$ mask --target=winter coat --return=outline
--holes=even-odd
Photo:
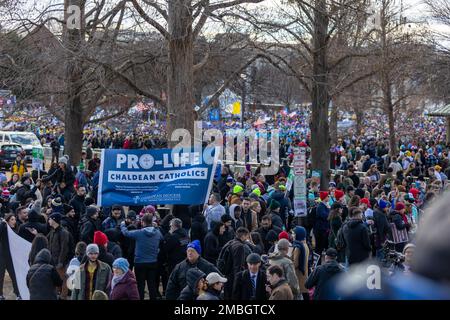
[[[240,301],[243,300],[252,300],[252,291],[253,289],[251,281],[249,269],[244,271],[240,272],[235,276],[232,296],[232,300]],[[266,273],[259,269],[256,281],[255,300],[260,301],[267,300],[267,295],[265,287],[267,282]]]
[[[120,226],[123,235],[136,241],[135,256],[134,263],[153,263],[157,262],[160,245],[163,239],[162,235],[158,228],[152,227],[147,227],[137,230],[129,231],[124,222]]]
[[[35,193],[37,189],[36,187],[31,188],[31,187],[26,185],[22,185],[22,186],[18,188],[15,195],[16,197],[16,201],[22,203],[28,198],[31,198],[36,199],[36,197]]]
[[[270,266],[276,265],[281,267],[283,269],[284,275],[295,297],[298,295],[300,291],[298,279],[295,272],[295,267],[293,261],[289,258],[278,252],[278,253],[269,256],[269,262]]]
[[[177,264],[183,261],[186,257],[186,250],[190,240],[188,235],[184,229],[181,228],[176,230],[172,233],[167,233],[164,237],[162,248],[163,261],[167,261],[169,273],[173,270]]]
[[[256,230],[258,227],[258,220],[257,213],[254,211],[250,209],[246,212],[242,211],[241,216],[242,219],[244,223],[243,226],[247,228],[250,232],[256,231]]]
[[[233,266],[230,274],[224,275],[230,280],[228,281],[233,281],[236,274],[247,269],[247,264],[246,260],[247,256],[251,253],[250,247],[244,242],[237,238],[235,238],[231,244],[230,248],[230,252],[232,260],[232,264]]]
[[[203,254],[205,259],[214,264],[216,264],[221,250],[223,246],[221,246],[217,228],[215,228],[215,229],[209,232],[206,236],[204,241],[205,243]]]
[[[271,245],[266,239],[266,237],[270,230],[274,230],[278,236],[282,231],[282,229],[276,226],[272,225],[270,228],[266,229],[265,229],[262,227],[256,230],[260,235],[264,245],[264,248],[265,252],[268,252],[271,246]]]
[[[29,270],[26,279],[27,287],[29,288],[30,296],[30,300],[57,300],[57,295],[56,288],[61,286],[63,282],[55,268],[51,263],[51,255],[49,249],[42,249],[37,255],[33,264]]]
[[[67,265],[72,255],[72,252],[69,252],[69,246],[70,236],[68,231],[64,227],[58,226],[57,230],[52,228],[52,229],[48,235],[49,250],[50,250],[52,258],[52,264],[59,268]]]
[[[281,218],[280,213],[272,211],[270,214],[272,222],[272,226],[273,225],[281,229],[282,229],[285,224],[283,221],[282,216]]]
[[[359,263],[369,258],[369,255],[371,251],[369,232],[368,229],[362,220],[352,219],[343,225],[343,234],[345,242],[346,252],[346,256],[348,259],[349,264]]]
[[[197,268],[193,268],[189,270],[188,270],[186,274],[186,284],[185,288],[181,291],[180,295],[177,300],[196,300],[196,299],[198,295],[198,284],[201,279],[206,277],[205,273],[204,273],[200,270]]]
[[[75,244],[76,242],[77,244],[79,235],[77,225],[77,220],[74,218],[73,218],[67,216],[63,216],[63,217],[60,224],[63,227],[71,234]]]
[[[270,194],[270,199],[273,199],[279,202],[280,204],[279,216],[280,216],[282,221],[286,221],[287,216],[287,212],[290,204],[288,198],[285,197],[285,192],[278,190],[277,190]],[[270,200],[267,202],[270,203]]]
[[[112,265],[114,261],[114,256],[106,250],[103,246],[99,246],[99,251],[98,260],[99,260],[107,264],[112,268]]]
[[[389,235],[390,235],[391,231],[388,219],[386,214],[380,210],[379,209],[375,209],[373,214],[374,224],[374,225],[376,229],[376,235],[375,246],[379,249],[381,248],[383,243],[385,242]]]
[[[208,231],[208,226],[205,217],[200,213],[198,214],[197,214],[193,217],[192,222],[190,233],[191,241],[198,240],[199,240],[203,249],[204,246],[204,239]],[[183,226],[184,228],[184,223]]]
[[[75,281],[79,281],[80,289],[76,289],[72,291],[72,300],[90,300],[92,295],[95,290],[99,290],[104,292],[109,295],[110,291],[110,287],[112,272],[111,268],[105,263],[101,261],[97,260],[97,267],[94,274],[94,284],[91,292],[87,295],[89,287],[88,272],[87,270],[89,262],[84,263],[80,267],[80,271],[78,275],[79,278]]]
[[[112,241],[108,241],[107,248],[107,252],[108,252],[113,256],[114,260],[118,258],[119,258],[123,257],[122,250],[120,246],[116,243]]]
[[[76,217],[79,218],[85,215],[86,210],[86,206],[84,202],[85,201],[85,197],[80,197],[78,194],[74,195],[72,199],[70,200],[69,205],[73,207],[76,214]]]
[[[222,300],[221,297],[221,292],[218,291],[213,289],[214,288],[208,288],[204,294],[198,296],[197,299],[197,300],[204,301],[211,301]]]
[[[98,221],[93,219],[86,216],[85,216],[81,219],[80,223],[81,227],[80,228],[80,241],[84,241],[87,244],[93,243],[94,233],[99,230],[99,225]]]
[[[339,264],[336,260],[332,260],[325,263],[325,264],[318,266],[308,278],[304,286],[308,289],[315,288],[314,293],[314,300],[324,300],[327,293],[328,287],[330,284],[330,280],[337,275],[345,271]]]
[[[129,269],[122,279],[112,288],[112,276],[109,285],[112,289],[111,288],[110,300],[138,300],[140,299],[138,291],[137,284],[134,274]]]
[[[330,209],[322,202],[317,206],[316,213],[316,220],[313,227],[315,233],[323,234],[327,232],[330,228],[329,222],[328,219],[329,211]]]
[[[26,164],[24,160],[22,160],[18,163],[16,159],[11,166],[11,171],[12,175],[16,174],[20,175],[19,176],[20,179],[26,171],[27,172]]]
[[[186,275],[188,271],[193,268],[197,268],[207,275],[212,272],[216,272],[220,274],[219,270],[212,264],[200,256],[196,263],[192,264],[186,259],[178,264],[176,266],[170,275],[167,286],[166,293],[166,300],[176,300],[179,296],[182,290],[186,287],[187,281]]]
[[[288,282],[284,279],[282,279],[275,285],[273,289],[270,297],[269,300],[294,300],[294,297],[290,287],[289,286]]]
[[[75,180],[75,176],[70,166],[68,166],[64,169],[59,168],[56,170],[50,175],[47,176],[43,182],[45,182],[51,180],[55,177],[56,177],[56,183],[65,183],[72,192],[74,191],[73,184],[74,186]]]
[[[21,224],[18,230],[18,235],[30,242],[32,242],[35,237],[35,235],[31,233],[31,232],[27,230],[28,228],[32,229],[33,228],[37,230],[37,232],[46,235],[48,234],[48,226],[45,224],[37,222],[40,220],[40,216],[37,212],[33,211],[30,211],[29,214],[28,218],[28,222]]]
[[[308,245],[304,244],[305,252],[305,256],[306,258],[304,262],[304,268],[305,272],[304,274],[300,271],[299,266],[299,259],[300,251],[298,248],[294,248],[293,255],[292,259],[294,264],[295,269],[295,273],[297,277],[300,291],[300,293],[307,293],[309,292],[307,288],[305,287],[305,283],[308,276],[309,271],[308,266],[309,249]]]

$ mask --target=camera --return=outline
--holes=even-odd
[[[384,256],[384,262],[388,263],[391,265],[398,266],[402,264],[405,260],[405,256],[395,250],[395,243],[391,241],[386,241],[383,246]]]

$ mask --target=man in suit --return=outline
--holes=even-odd
[[[267,279],[266,274],[261,268],[261,258],[259,254],[253,253],[248,256],[246,260],[248,269],[244,271],[237,273],[234,282],[232,300],[267,300],[267,295],[265,287]]]

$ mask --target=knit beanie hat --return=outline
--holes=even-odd
[[[329,193],[325,191],[321,191],[319,194],[320,199],[323,201],[328,197]]]
[[[344,192],[340,190],[336,190],[335,193],[335,199],[338,200],[339,200],[344,196]]]
[[[99,246],[105,246],[108,242],[108,238],[103,232],[99,231],[95,231],[94,234],[93,242]]]
[[[195,240],[193,241],[187,245],[187,249],[191,248],[195,250],[200,256],[202,251],[201,249],[201,245],[199,240]]]
[[[235,185],[233,188],[233,194],[236,194],[244,191],[243,187],[239,186],[240,185]]]
[[[63,216],[59,213],[54,213],[50,215],[49,218],[50,219],[54,220],[57,224],[60,224],[61,221]]]
[[[99,251],[99,248],[97,244],[93,243],[91,244],[89,244],[86,248],[86,255],[88,254],[97,253],[98,255]]]
[[[121,269],[124,272],[122,273],[127,273],[129,269],[129,262],[124,258],[119,258],[115,260],[112,265],[113,268]]]
[[[289,240],[289,235],[286,231],[282,231],[278,236],[278,240],[284,239]]]

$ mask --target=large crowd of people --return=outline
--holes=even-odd
[[[328,298],[330,280],[348,272],[354,266],[372,259],[392,274],[411,274],[411,262],[414,256],[416,234],[430,204],[447,189],[450,170],[448,147],[441,142],[446,136],[440,135],[434,141],[432,136],[398,142],[399,153],[391,157],[386,137],[344,136],[330,150],[330,183],[325,187],[308,172],[307,216],[294,217],[293,203],[294,189],[287,183],[295,146],[309,145],[310,135],[305,114],[300,114],[267,123],[266,129],[277,127],[281,128],[280,157],[285,160],[276,175],[262,175],[259,168],[236,172],[228,165],[222,166],[220,175],[215,179],[208,204],[164,206],[155,205],[98,207],[97,202],[100,160],[93,149],[99,148],[150,149],[163,147],[165,142],[150,134],[130,133],[86,133],[84,139],[85,150],[80,163],[75,164],[66,156],[59,156],[65,137],[56,131],[42,130],[39,137],[52,148],[52,166],[38,178],[37,171],[30,172],[19,156],[9,179],[5,173],[0,174],[2,189],[0,201],[2,219],[0,237],[4,237],[7,225],[20,236],[32,243],[27,281],[31,299],[118,300],[134,299],[205,300],[319,300]],[[15,276],[5,257],[0,254],[0,300],[4,299],[3,285],[6,270],[11,278],[15,295],[20,298]]]

